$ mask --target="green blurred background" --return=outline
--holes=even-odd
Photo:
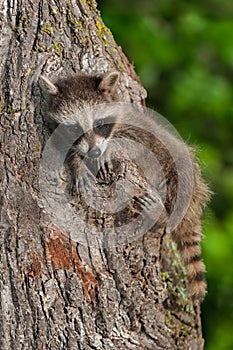
[[[154,0],[132,0],[104,1],[98,0],[99,6],[104,22],[111,30],[116,40],[128,57],[135,65],[136,71],[148,93],[147,105],[157,110],[172,123],[184,139],[190,143],[198,146],[200,161],[202,165],[204,176],[210,184],[212,189],[215,193],[204,220],[204,228],[205,238],[203,244],[203,253],[205,262],[207,266],[208,294],[203,304],[202,312],[204,337],[206,342],[205,350],[233,350],[233,85],[233,0],[200,0],[196,1]]]

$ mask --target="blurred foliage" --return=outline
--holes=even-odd
[[[233,349],[233,252],[233,115],[233,2],[229,0],[218,1],[214,0],[181,1],[169,0],[120,0],[116,1],[99,1],[99,7],[106,25],[110,28],[118,44],[122,46],[123,50],[134,64],[137,72],[148,93],[147,105],[154,108],[168,119],[176,128],[184,139],[193,144],[198,145],[198,153],[204,174],[215,193],[204,221],[204,230],[206,237],[203,244],[203,254],[207,266],[208,294],[203,305],[203,328],[206,345],[205,350],[228,350]]]

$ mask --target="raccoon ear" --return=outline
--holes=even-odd
[[[98,89],[104,92],[114,93],[113,92],[115,91],[117,83],[118,83],[120,75],[120,73],[116,71],[111,71],[113,72],[109,72],[104,75],[100,83]]]
[[[59,91],[57,87],[46,77],[42,75],[39,78],[39,85],[42,90],[44,94],[49,95],[56,95],[58,92]]]

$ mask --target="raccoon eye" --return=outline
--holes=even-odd
[[[71,125],[70,127],[69,125],[67,129],[69,133],[74,135],[78,134],[82,131],[80,126],[78,125]]]
[[[94,130],[95,134],[99,135],[106,138],[110,136],[111,133],[114,125],[114,120],[111,119],[113,118],[108,117],[104,119],[101,119],[97,120],[94,124]]]
[[[101,128],[104,124],[104,123],[103,119],[98,119],[100,120],[96,120],[95,123],[94,128],[98,128],[97,129]]]

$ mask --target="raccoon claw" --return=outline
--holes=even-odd
[[[108,156],[107,160],[106,157],[102,157],[104,158],[100,159],[99,174],[101,180],[104,181],[108,180],[109,179],[109,175],[111,175],[113,171],[113,165],[111,160]]]
[[[107,163],[103,161],[104,162],[100,161],[100,165],[99,174],[101,180],[105,180],[107,177],[108,172]]]
[[[137,201],[141,204],[142,208],[149,209],[153,206],[153,204],[157,203],[158,201],[156,197],[152,195],[145,195],[145,196],[137,198]]]
[[[139,205],[143,211],[145,211],[146,214],[150,216],[157,216],[161,211],[164,207],[162,202],[160,196],[157,195],[157,196],[150,194],[149,194],[142,197],[135,198],[136,201]]]

